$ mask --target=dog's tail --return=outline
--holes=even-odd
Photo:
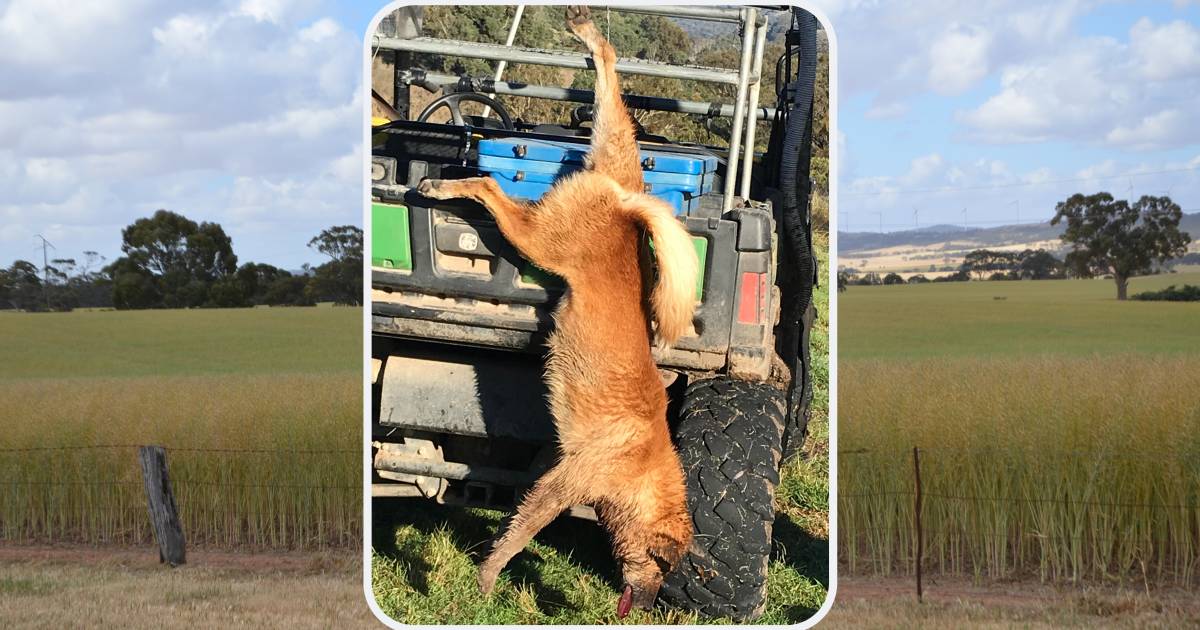
[[[672,344],[690,328],[696,304],[696,287],[699,265],[692,239],[680,221],[674,216],[672,207],[664,201],[647,194],[636,193],[627,195],[623,200],[625,208],[650,235],[657,265],[657,282],[651,297],[651,304],[657,325],[656,331],[657,343],[663,347]]]

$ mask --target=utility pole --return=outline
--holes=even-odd
[[[919,229],[919,220],[918,216],[919,210],[915,205],[913,208],[914,225],[914,229]]]
[[[43,296],[46,309],[49,311],[50,307],[48,296],[48,261],[47,246],[51,249],[56,249],[54,245],[47,240],[43,235],[38,234],[34,237],[41,239],[43,252]]]

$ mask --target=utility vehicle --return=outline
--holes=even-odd
[[[372,36],[376,51],[395,51],[393,94],[375,97],[393,120],[374,126],[371,173],[373,199],[370,237],[374,431],[371,437],[374,498],[407,497],[451,504],[508,510],[555,458],[555,437],[541,374],[551,314],[563,283],[527,262],[503,239],[487,212],[468,201],[431,201],[412,190],[424,179],[492,175],[510,195],[536,199],[560,176],[580,167],[588,143],[591,91],[428,72],[413,61],[429,54],[586,69],[585,54],[419,37],[417,13],[410,8]],[[812,383],[807,340],[814,313],[810,300],[818,269],[811,248],[809,155],[818,27],[814,16],[799,8],[628,6],[609,10],[729,23],[741,29],[740,68],[729,70],[620,59],[617,72],[723,83],[736,87],[734,103],[701,103],[655,95],[625,95],[630,108],[730,119],[727,147],[680,143],[647,133],[639,138],[648,190],[671,203],[693,238],[701,265],[694,330],[668,351],[655,354],[672,402],[669,421],[685,468],[696,544],[659,593],[664,604],[745,620],[762,612],[780,463],[798,451],[805,437]],[[575,103],[570,122],[515,120],[497,95],[524,96]],[[787,21],[785,53],[778,59],[763,59],[770,19]],[[754,152],[756,121],[771,122],[768,152]],[[421,112],[411,111],[413,85],[438,94]],[[778,109],[757,104],[764,87],[779,94]],[[484,115],[467,115],[466,101],[486,105]],[[592,508],[576,505],[569,514],[595,519]]]

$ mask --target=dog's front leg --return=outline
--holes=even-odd
[[[506,195],[495,180],[489,177],[476,177],[472,178],[451,180],[424,180],[417,187],[417,191],[427,197],[444,200],[458,198],[471,199],[481,204],[493,215],[503,235],[527,257],[537,262],[536,243],[533,237],[534,227],[530,217],[530,208],[527,204],[519,203]]]

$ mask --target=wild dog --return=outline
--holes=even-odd
[[[586,7],[568,7],[567,26],[589,49],[596,73],[594,120],[586,169],[561,179],[535,204],[510,199],[491,177],[422,181],[417,191],[436,199],[469,198],[487,207],[504,236],[529,260],[563,278],[569,288],[556,310],[545,375],[559,442],[558,462],[533,485],[481,564],[478,583],[483,593],[490,593],[501,569],[545,526],[572,504],[592,504],[612,539],[614,552],[622,568],[624,587],[616,611],[623,618],[631,607],[651,608],[664,578],[690,547],[692,532],[681,465],[670,438],[666,417],[667,398],[651,349],[651,336],[664,348],[691,328],[698,263],[690,237],[668,204],[645,193],[634,121],[622,100],[615,68],[616,52],[595,26]],[[658,279],[647,303],[639,253],[642,230],[652,237]]]

